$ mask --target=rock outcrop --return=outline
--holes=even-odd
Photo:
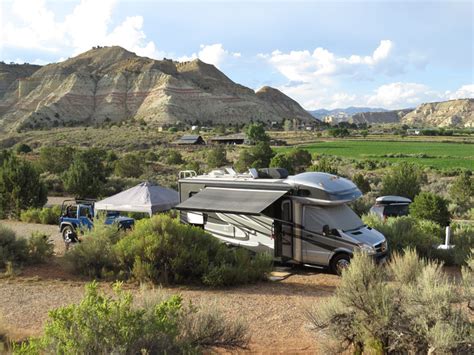
[[[354,114],[349,120],[349,122],[358,124],[365,123],[369,124],[384,123],[399,123],[402,118],[413,109],[405,109],[403,110],[398,110],[379,112],[366,112]]]
[[[3,94],[0,91],[0,130],[23,130],[80,125],[93,125],[108,122],[117,122],[130,119],[141,120],[158,125],[171,124],[178,122],[197,124],[240,124],[252,121],[279,121],[291,117],[314,122],[313,118],[296,102],[275,89],[265,88],[256,93],[251,89],[235,83],[216,68],[199,60],[181,63],[170,60],[156,60],[138,56],[120,47],[102,47],[93,49],[63,62],[50,64],[21,75],[12,76]]]
[[[418,125],[436,127],[474,127],[474,99],[458,99],[441,102],[428,103],[420,105],[414,110],[402,117],[402,122],[411,125]]]

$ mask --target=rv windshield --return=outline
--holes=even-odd
[[[346,231],[358,229],[364,226],[363,222],[355,212],[347,206],[343,204],[335,206],[307,206],[305,210],[305,228],[319,233],[324,225],[328,225],[330,229],[339,229],[343,231]]]

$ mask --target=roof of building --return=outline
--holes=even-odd
[[[177,140],[172,143],[177,144],[193,144],[197,143],[201,141],[203,142],[204,141],[202,137],[199,135],[187,135],[183,136]]]
[[[237,133],[235,134],[226,135],[222,136],[218,136],[211,138],[211,140],[215,141],[219,141],[236,140],[246,140],[247,138],[246,134],[242,133]]]

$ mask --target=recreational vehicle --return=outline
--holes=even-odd
[[[384,260],[387,253],[387,243],[384,236],[376,230],[366,226],[347,204],[363,195],[353,182],[335,175],[318,172],[307,172],[288,177],[286,169],[250,169],[248,173],[240,174],[229,168],[198,176],[193,170],[180,172],[179,185],[180,203],[177,207],[182,222],[202,227],[211,234],[226,243],[247,248],[256,252],[270,252],[278,261],[328,267],[338,273],[349,264],[351,256],[355,250],[365,251],[379,261]]]

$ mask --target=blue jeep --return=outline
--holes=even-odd
[[[59,221],[59,228],[67,249],[71,243],[75,243],[79,241],[78,234],[85,229],[90,229],[93,227],[94,205],[94,200],[66,200],[62,202],[61,214]],[[133,227],[135,219],[126,217],[120,216],[118,212],[108,212],[105,220],[105,224],[110,225],[117,225],[117,229],[129,229]]]

